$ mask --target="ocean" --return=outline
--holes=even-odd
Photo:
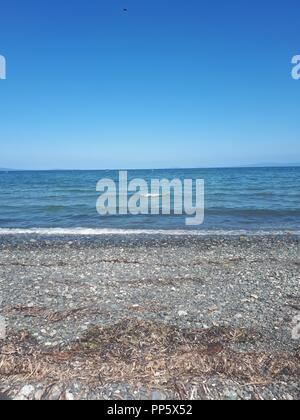
[[[217,233],[249,233],[300,232],[300,167],[274,168],[183,169],[161,170],[128,170],[129,179],[140,178],[150,181],[150,179],[205,179],[205,219],[202,225],[190,227],[185,226],[185,215],[116,215],[100,216],[96,210],[96,204],[99,194],[96,190],[96,184],[102,178],[118,179],[118,171],[16,171],[0,172],[0,234],[29,232],[56,233],[86,233],[95,234],[119,232],[166,232],[179,234],[188,232],[196,234]]]

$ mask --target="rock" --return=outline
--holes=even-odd
[[[152,393],[152,400],[166,400],[166,395],[160,391],[154,390]]]
[[[0,393],[0,401],[3,401],[10,400],[9,396],[3,393]]]
[[[35,391],[35,388],[31,385],[25,385],[20,391],[14,399],[17,400],[25,400],[29,399],[30,395]]]
[[[179,317],[183,317],[188,315],[189,314],[185,311],[182,310],[178,312]]]
[[[66,400],[73,401],[75,398],[73,394],[74,393],[69,392],[71,391],[66,391],[65,396]]]
[[[36,391],[34,395],[34,399],[37,401],[40,401],[42,399],[44,392],[42,389],[40,389]]]
[[[62,390],[60,386],[58,385],[54,385],[51,390],[49,394],[49,400],[59,400],[61,396],[62,392]]]
[[[237,400],[238,398],[238,396],[236,392],[233,391],[229,391],[229,390],[225,392],[224,395],[224,399],[227,400]]]

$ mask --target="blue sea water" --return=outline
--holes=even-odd
[[[23,229],[66,229],[75,231],[79,228],[110,232],[117,229],[128,230],[185,231],[190,229],[185,224],[185,215],[153,215],[99,216],[96,210],[96,202],[99,194],[96,190],[96,185],[99,179],[104,178],[118,179],[118,171],[36,171],[12,172],[0,172],[0,233],[13,229],[21,231]],[[246,231],[250,232],[261,231],[269,232],[282,231],[300,231],[300,167],[282,168],[187,169],[161,170],[134,170],[128,172],[129,179],[142,178],[146,180],[167,178],[194,179],[205,179],[205,219],[204,224],[190,228],[199,232],[224,231]]]

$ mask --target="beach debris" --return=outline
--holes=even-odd
[[[189,330],[134,319],[129,319],[106,328],[93,326],[82,339],[59,348],[42,351],[36,342],[22,341],[17,337],[10,337],[10,342],[0,356],[0,375],[6,377],[31,378],[36,385],[26,384],[16,395],[15,399],[27,400],[35,398],[37,390],[45,390],[38,394],[40,398],[50,400],[81,399],[87,386],[90,398],[95,397],[95,387],[88,384],[99,384],[103,392],[104,383],[108,388],[108,398],[114,397],[131,399],[130,389],[149,389],[148,397],[158,399],[169,399],[169,394],[176,398],[188,399],[195,387],[207,382],[211,378],[213,385],[218,377],[223,379],[222,387],[215,386],[215,397],[230,399],[238,399],[240,392],[244,392],[249,383],[263,383],[270,386],[274,393],[273,384],[283,379],[286,372],[291,372],[290,388],[286,388],[285,393],[297,390],[297,380],[299,368],[299,361],[294,355],[285,353],[275,354],[264,351],[259,352],[234,350],[232,346],[248,340],[252,341],[252,332],[244,330],[220,327],[207,330]],[[233,380],[239,391],[232,391],[228,382]],[[80,377],[81,384],[75,389],[75,383],[70,389],[70,384]],[[207,386],[205,393],[210,393],[210,387]],[[6,354],[9,348],[11,354]],[[198,394],[201,399],[201,390]],[[264,398],[268,399],[267,393]]]
[[[0,288],[4,298],[1,313],[6,319],[9,328],[6,341],[0,341],[0,362],[1,392],[13,400],[24,386],[33,386],[36,390],[19,396],[24,399],[50,399],[53,384],[61,385],[61,394],[55,393],[62,400],[73,399],[151,399],[154,392],[161,392],[169,399],[183,398],[216,399],[232,398],[245,399],[297,399],[299,395],[299,367],[300,353],[298,336],[292,340],[292,317],[299,303],[299,269],[292,261],[299,258],[299,239],[294,237],[278,239],[262,236],[258,238],[247,237],[247,242],[241,242],[236,238],[193,237],[168,239],[164,238],[105,238],[75,239],[72,247],[67,246],[69,237],[47,243],[39,239],[38,245],[11,237],[0,242]],[[218,306],[219,311],[207,312],[212,305]],[[225,267],[222,262],[229,262],[231,267]],[[65,298],[69,293],[73,299]],[[288,304],[297,305],[293,309]]]

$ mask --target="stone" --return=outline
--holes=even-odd
[[[62,392],[62,390],[60,386],[56,385],[54,385],[51,390],[49,394],[49,400],[59,400],[61,396]]]
[[[66,391],[65,396],[66,400],[73,401],[75,398],[73,394],[74,393],[69,392],[71,391]]]
[[[0,401],[10,400],[9,396],[5,394],[0,392]]]
[[[160,391],[154,390],[152,393],[152,400],[157,400],[161,401],[166,400],[166,395]]]
[[[238,398],[238,396],[236,392],[228,390],[228,392],[227,390],[224,394],[224,399],[227,400],[237,400]]]
[[[25,385],[20,391],[15,398],[15,400],[27,400],[30,396],[35,390],[35,388],[31,385]]]
[[[40,389],[36,391],[34,395],[34,399],[37,401],[40,401],[42,399],[44,392],[42,389]]]

